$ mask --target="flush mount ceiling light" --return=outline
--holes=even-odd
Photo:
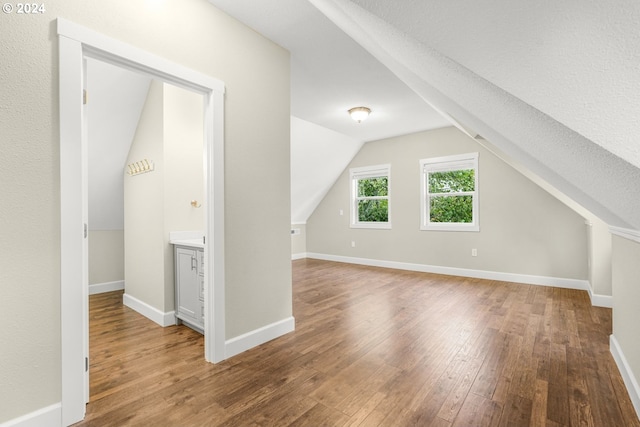
[[[351,118],[359,123],[368,118],[369,114],[371,113],[371,109],[370,109],[366,107],[355,107],[348,110],[349,114],[350,114]]]

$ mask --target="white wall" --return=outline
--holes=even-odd
[[[0,282],[4,286],[0,306],[5,322],[0,331],[0,343],[12,343],[0,351],[0,423],[57,403],[61,400],[60,337],[60,192],[59,165],[58,50],[54,19],[61,17],[221,80],[225,82],[225,183],[227,188],[225,260],[227,293],[226,310],[227,339],[291,316],[289,124],[289,53],[202,0],[185,0],[178,2],[133,2],[122,0],[89,3],[79,0],[46,3],[46,13],[38,15],[3,14],[0,77],[0,140],[4,142],[0,159],[0,233],[3,243],[0,249]],[[256,176],[260,176],[263,192],[246,197],[246,191]],[[265,206],[258,222],[254,214],[254,206]]]
[[[348,167],[357,167],[391,163],[391,198],[392,230],[350,229],[349,224],[349,198],[348,169],[344,172],[307,222],[307,252],[314,253],[486,271],[582,280],[588,278],[587,257],[587,232],[584,219],[454,127],[436,130],[366,143]],[[420,159],[479,151],[479,173],[480,232],[458,232],[420,231]],[[477,249],[478,257],[471,257],[471,248]],[[357,247],[350,247],[353,240]]]

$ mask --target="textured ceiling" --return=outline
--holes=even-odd
[[[561,2],[528,3],[499,0],[460,3],[442,0],[405,0],[394,2],[375,0],[271,0],[256,2],[245,0],[210,0],[213,4],[290,50],[292,59],[292,115],[365,141],[440,126],[428,104],[474,134],[479,133],[490,147],[512,161],[532,171],[560,191],[613,226],[640,229],[640,122],[637,118],[640,108],[640,3],[628,0],[569,0]],[[340,121],[341,112],[358,103],[369,103],[378,114],[359,127]],[[397,122],[395,111],[421,104],[425,114],[410,120],[406,127],[388,128]],[[365,78],[349,81],[355,70],[363,70]],[[309,2],[319,9],[328,21],[309,9]],[[368,97],[381,95],[380,104]],[[378,127],[387,116],[392,120]]]
[[[150,77],[135,73],[97,60],[87,59],[87,86],[89,102],[87,103],[88,131],[88,193],[89,225],[92,230],[120,230],[124,228],[124,193],[123,187],[124,167],[151,81]]]
[[[575,0],[530,2],[507,0],[478,1],[461,3],[448,0],[404,0],[397,2],[375,0],[329,1],[334,4],[356,4],[427,47],[431,48],[568,127],[640,168],[640,118],[640,11],[640,3],[636,0]]]
[[[209,0],[212,4],[289,50],[291,54],[291,114],[296,117],[332,130],[360,141],[367,141],[451,125],[447,120],[431,108],[389,70],[340,29],[307,0]],[[359,105],[367,106],[373,110],[368,120],[359,124],[350,119],[346,110]]]

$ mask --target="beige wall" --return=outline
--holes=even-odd
[[[307,252],[306,247],[306,224],[291,224],[291,230],[299,230],[299,234],[291,234],[291,252],[292,256],[299,256],[303,255]]]
[[[173,247],[169,243],[169,232],[174,231],[189,231],[204,230],[204,209],[191,206],[191,199],[202,203],[204,181],[203,164],[203,100],[201,95],[154,80],[151,85],[128,157],[127,163],[148,159],[154,163],[154,171],[133,176],[125,175],[125,293],[166,313],[174,310],[174,268]]]
[[[589,264],[589,281],[594,295],[612,296],[612,240],[608,225],[597,218],[590,218],[588,229],[588,244],[589,248],[588,252]]]
[[[0,234],[2,238],[0,276],[3,292],[0,304],[5,326],[0,329],[0,343],[12,343],[0,350],[0,423],[60,401],[60,214],[58,76],[58,54],[55,19],[61,17],[221,80],[225,83],[226,242],[225,247],[227,339],[291,316],[289,137],[289,54],[285,50],[220,12],[205,0],[185,0],[178,2],[151,2],[116,0],[107,2],[69,0],[62,2],[47,2],[44,15],[3,14],[1,24],[0,65],[0,139],[3,143],[0,159]],[[248,195],[246,191],[260,177],[262,191]],[[260,216],[255,215],[255,208],[260,206]]]
[[[165,307],[164,276],[164,254],[165,250],[164,225],[164,181],[165,167],[163,122],[164,118],[163,102],[164,98],[164,86],[161,82],[152,81],[126,162],[128,164],[146,159],[154,164],[154,171],[131,176],[125,172],[124,181],[125,271],[125,293],[163,312]]]
[[[392,230],[350,229],[349,224],[349,190],[348,167],[307,222],[307,252],[430,265],[562,278],[587,279],[587,232],[584,219],[471,139],[453,127],[436,130],[367,143],[356,156],[349,167],[358,167],[387,163],[391,164],[391,200]],[[420,159],[479,151],[480,232],[460,232],[420,231]],[[477,249],[477,257],[471,257],[471,248]],[[350,247],[353,240],[357,247]]]
[[[613,235],[612,277],[613,281],[613,333],[628,364],[637,382],[640,378],[640,342],[638,332],[638,322],[640,318],[640,243]]]
[[[124,230],[91,230],[89,233],[88,243],[89,247],[88,251],[89,255],[89,285],[120,281],[124,280]]]
[[[204,168],[203,143],[204,139],[203,106],[203,96],[165,83],[164,88],[164,162],[165,166],[164,189],[164,284],[165,312],[174,310],[174,257],[173,246],[169,244],[169,233],[173,231],[197,231],[205,229],[204,184]],[[198,208],[191,205],[193,199],[202,205]]]

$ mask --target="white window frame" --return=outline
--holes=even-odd
[[[354,168],[350,168],[350,228],[356,228],[385,229],[391,229],[391,164],[380,165]],[[388,202],[388,220],[385,222],[369,222],[359,221],[358,216],[358,201],[365,198],[358,197],[357,191],[358,187],[357,182],[362,179],[380,177],[386,176],[388,185],[387,196],[368,197],[365,199],[386,199]]]
[[[420,159],[421,193],[421,230],[458,231],[479,231],[479,187],[478,152],[459,155],[448,156],[425,159]],[[474,169],[474,181],[475,179],[474,192],[447,193],[452,196],[472,195],[472,203],[473,215],[471,223],[432,223],[430,220],[430,195],[428,191],[428,173],[433,172],[441,172],[462,169]]]

